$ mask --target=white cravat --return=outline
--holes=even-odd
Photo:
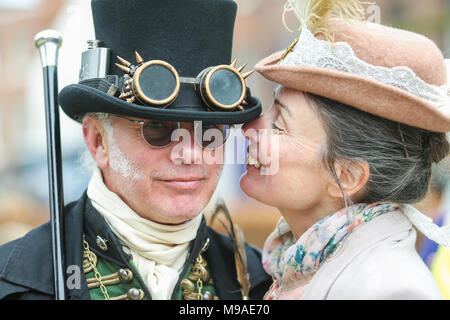
[[[133,262],[151,294],[153,300],[159,300],[170,299],[180,273],[189,253],[190,243],[196,236],[198,228],[202,219],[202,214],[189,221],[179,225],[167,225],[156,223],[141,217],[122,201],[119,196],[108,189],[104,183],[100,170],[96,168],[89,184],[87,194],[96,210],[104,217],[114,233],[123,245],[125,250],[133,256]]]

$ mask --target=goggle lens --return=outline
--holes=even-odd
[[[230,106],[235,104],[241,100],[243,90],[242,83],[238,75],[234,72],[228,69],[219,69],[213,73],[209,82],[209,90],[211,94],[212,98],[220,104],[226,106]]]
[[[139,80],[140,88],[144,96],[151,100],[156,101],[163,101],[168,99],[175,91],[177,87],[177,80],[172,70],[171,70],[165,66],[158,64],[153,64],[144,69],[141,73]]]

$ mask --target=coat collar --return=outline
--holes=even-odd
[[[128,260],[104,219],[95,211],[85,192],[79,200],[66,206],[64,210],[64,265],[67,271],[66,280],[76,272],[80,277],[79,288],[67,289],[67,299],[90,299],[83,269],[83,233],[93,252],[121,266]],[[5,262],[0,261],[0,266],[5,265],[0,271],[0,278],[14,284],[54,296],[54,286],[51,237],[51,226],[48,222],[33,230],[21,238],[11,243],[13,247]],[[105,252],[96,245],[97,236],[108,241],[108,250]],[[67,269],[71,266],[77,266],[73,269]],[[31,263],[24,264],[24,260]]]
[[[0,278],[13,284],[28,288],[50,295],[54,296],[54,283],[52,257],[51,232],[51,227],[50,222],[48,222],[31,231],[23,237],[10,243],[10,251],[7,256],[0,254],[4,261],[0,261]],[[82,215],[76,213],[82,210],[85,201],[79,201],[69,204],[64,211],[64,238],[65,266],[75,265],[76,266],[82,266],[82,248],[81,233],[83,220]],[[69,297],[82,295],[81,289],[76,289],[67,291],[68,298]],[[80,270],[81,282],[84,276],[83,270]]]

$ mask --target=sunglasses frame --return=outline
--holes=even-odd
[[[124,116],[114,115],[110,115],[114,117],[123,119],[133,123],[136,124],[140,125],[141,136],[146,143],[146,144],[153,148],[160,149],[165,148],[171,145],[174,141],[170,140],[170,141],[167,145],[161,146],[155,146],[149,143],[145,137],[144,134],[144,126],[145,122],[149,121],[153,121],[149,119],[143,120],[138,120],[130,119]],[[195,134],[194,132],[194,139],[199,146],[204,149],[209,150],[213,150],[217,149],[225,144],[228,138],[229,134],[229,131],[228,133],[224,139],[222,144],[214,148],[208,148],[203,146],[198,140]],[[179,130],[181,127],[180,122],[174,121],[164,121],[166,122],[170,122],[175,123],[177,124],[177,128],[173,130]],[[159,121],[160,120],[153,120],[155,121]],[[230,124],[230,128],[232,127]],[[194,130],[195,132],[195,128],[194,126]]]

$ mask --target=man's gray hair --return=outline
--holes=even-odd
[[[98,120],[101,124],[105,130],[109,149],[109,164],[112,170],[118,173],[124,177],[134,180],[144,179],[144,176],[140,169],[131,163],[131,162],[127,157],[120,149],[117,144],[114,138],[114,129],[112,123],[111,115],[107,113],[89,113],[88,115]],[[87,151],[82,155],[81,160],[84,167],[93,170],[97,166],[95,162],[88,151]]]
[[[80,122],[85,118],[83,117],[89,116],[96,119],[100,122],[107,132],[112,134],[113,130],[110,114],[106,113],[88,113],[79,118]],[[92,172],[97,166],[96,162],[95,161],[92,157],[89,151],[87,149],[82,152],[82,153],[79,160],[81,167],[85,169],[90,172]],[[109,130],[110,132],[107,131]]]

